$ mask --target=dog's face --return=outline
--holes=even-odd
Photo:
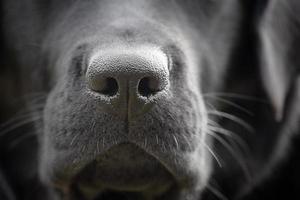
[[[159,1],[126,1],[82,1],[72,3],[52,13],[53,21],[44,43],[48,58],[52,58],[48,69],[51,73],[50,81],[53,85],[46,102],[44,111],[43,132],[41,137],[40,173],[44,181],[57,187],[67,193],[76,189],[86,198],[93,199],[98,195],[107,191],[124,192],[140,196],[159,197],[179,191],[177,195],[178,199],[191,195],[197,197],[206,184],[210,176],[212,167],[212,156],[209,151],[210,141],[207,137],[208,116],[202,93],[212,88],[219,88],[220,79],[224,76],[232,43],[228,42],[237,32],[239,15],[235,10],[239,8],[235,1],[189,1],[184,3],[180,1],[165,2]],[[215,33],[225,31],[221,35]]]
[[[287,38],[275,34],[273,38],[266,37],[277,31],[270,22],[258,23],[264,8],[249,1],[227,0],[175,0],[171,1],[149,0],[108,0],[64,1],[56,0],[46,1],[26,0],[18,2],[5,0],[7,45],[13,49],[19,63],[20,93],[41,92],[47,97],[44,103],[28,102],[34,116],[30,122],[34,121],[38,139],[38,149],[27,141],[25,150],[38,151],[38,164],[35,164],[35,156],[24,156],[32,166],[38,165],[39,171],[32,169],[32,177],[42,180],[42,185],[54,190],[59,199],[79,199],[94,200],[98,199],[183,200],[210,199],[211,195],[223,198],[222,193],[232,199],[250,183],[245,180],[258,177],[267,166],[277,144],[281,124],[275,121],[275,114],[282,115],[290,77],[285,75],[285,65],[274,66],[273,59],[286,60],[272,40],[280,41]],[[267,97],[267,90],[271,104],[260,102]],[[274,14],[266,9],[271,14],[264,16],[268,19]]]

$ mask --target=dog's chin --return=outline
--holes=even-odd
[[[175,184],[175,180],[167,169],[155,158],[134,144],[128,143],[124,143],[112,147],[107,151],[85,166],[73,179],[73,187],[87,199],[98,199],[101,195],[101,199],[111,199],[116,198],[113,196],[125,196],[131,199],[143,199],[143,196],[160,196],[170,189]]]

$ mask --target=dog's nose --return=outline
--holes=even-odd
[[[166,54],[160,49],[150,47],[136,48],[130,47],[132,48],[115,48],[99,51],[92,57],[86,73],[87,81],[90,89],[96,92],[102,96],[110,99],[109,104],[110,104],[121,113],[125,110],[130,115],[135,115],[143,111],[145,106],[160,96],[161,93],[165,91],[169,83],[169,79],[168,60]]]

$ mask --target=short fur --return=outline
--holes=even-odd
[[[0,198],[9,200],[18,199],[108,199],[188,200],[205,199],[282,199],[297,194],[298,181],[290,178],[289,171],[295,177],[299,177],[297,170],[299,154],[300,93],[298,48],[300,4],[295,0],[278,1],[212,0],[165,1],[151,0],[90,0],[84,1],[34,0],[4,1],[0,3],[2,7],[1,47],[4,53],[1,63],[1,123],[12,117],[11,122],[2,124],[0,135]],[[149,45],[162,49],[169,57],[169,87],[154,100],[147,98],[147,104],[151,105],[146,113],[133,119],[124,118],[117,113],[125,111],[110,112],[109,99],[100,99],[98,94],[90,90],[85,74],[89,65],[89,60],[96,52],[116,48],[123,49],[142,48]],[[24,110],[16,115],[15,110]],[[291,185],[280,185],[284,182]]]

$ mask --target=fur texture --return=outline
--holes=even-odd
[[[9,200],[18,199],[84,199],[89,200],[106,199],[177,200],[218,199],[262,199],[278,197],[284,198],[292,192],[296,193],[297,181],[283,177],[298,157],[299,122],[299,66],[297,57],[299,30],[297,11],[300,7],[296,0],[279,1],[198,0],[178,1],[114,0],[61,1],[55,0],[24,0],[14,1],[4,0],[2,4],[2,48],[6,56],[2,58],[1,87],[1,122],[13,116],[12,121],[2,124],[0,135],[0,198]],[[125,57],[133,54],[142,60],[156,59],[151,69],[159,71],[160,80],[165,81],[163,90],[149,97],[133,97],[130,88],[125,96],[119,97],[128,85],[119,83],[119,89],[115,97],[104,96],[90,88],[90,76],[104,72],[108,58],[119,56],[124,51],[123,58],[130,64],[108,67],[107,71],[119,68],[127,73],[144,72],[149,63]],[[279,185],[284,181],[288,182],[290,187]],[[24,110],[15,116],[15,110]],[[16,97],[19,103],[11,103]],[[299,176],[294,167],[295,178]]]

